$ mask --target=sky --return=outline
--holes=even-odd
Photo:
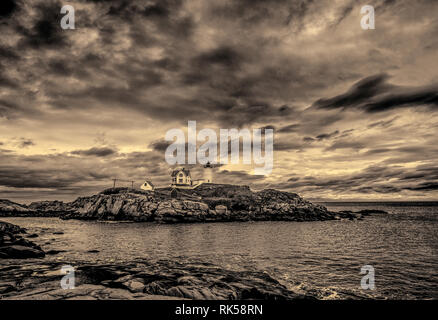
[[[199,129],[274,128],[274,169],[268,176],[254,175],[252,165],[219,165],[215,167],[214,181],[218,183],[246,184],[255,190],[270,188],[294,192],[313,200],[438,200],[438,52],[438,1],[432,0],[312,0],[227,0],[215,1],[193,0],[128,1],[94,0],[59,1],[45,0],[3,0],[0,12],[0,197],[26,203],[37,200],[70,200],[111,187],[113,178],[135,181],[136,186],[149,179],[157,186],[169,185],[171,168],[164,159],[166,131],[175,128],[186,130],[188,121],[196,121]],[[67,3],[75,8],[75,29],[62,30],[60,9]],[[363,30],[360,24],[364,4],[375,7],[375,30]],[[191,165],[193,179],[203,178],[202,165]],[[130,182],[120,182],[119,186],[129,186]]]

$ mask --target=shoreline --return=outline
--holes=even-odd
[[[313,296],[292,291],[263,271],[239,271],[227,269],[210,263],[195,260],[182,262],[166,259],[157,259],[153,260],[137,258],[129,261],[109,262],[88,262],[68,259],[64,261],[51,260],[46,257],[30,257],[26,259],[3,259],[0,268],[0,299],[13,300],[50,300],[63,299],[67,300],[76,299],[106,300],[117,299],[128,300],[132,299],[147,300],[191,299],[204,300],[250,300],[255,299],[276,300],[317,299]],[[67,267],[73,270],[74,280],[73,287],[63,288],[62,281],[66,274],[62,269]]]

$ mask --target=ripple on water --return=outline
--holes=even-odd
[[[438,207],[410,208],[406,206],[384,207],[369,207],[360,206],[351,209],[383,209],[394,214],[369,216],[364,221],[291,222],[218,223],[206,224],[160,225],[148,223],[113,223],[90,221],[61,220],[53,218],[1,218],[6,221],[28,228],[30,233],[37,233],[39,237],[32,239],[47,251],[52,250],[65,251],[45,257],[47,261],[65,262],[128,263],[134,260],[151,261],[166,259],[184,264],[197,263],[209,263],[220,268],[239,271],[245,270],[266,272],[292,290],[310,291],[322,299],[366,297],[398,299],[419,298],[438,298],[437,260],[438,244]],[[368,291],[360,290],[360,268],[368,263],[375,268],[376,290]],[[351,210],[344,207],[338,210]]]

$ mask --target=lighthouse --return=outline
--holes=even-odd
[[[206,182],[208,183],[212,183],[213,181],[213,168],[210,162],[206,162],[208,163],[204,165],[204,177]]]

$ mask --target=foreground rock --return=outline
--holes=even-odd
[[[43,258],[45,254],[38,245],[30,241],[23,238],[23,234],[26,233],[25,229],[21,228],[18,226],[8,223],[0,221],[0,259],[16,259],[39,258]]]
[[[0,268],[0,294],[5,299],[170,299],[197,299],[206,300],[217,299],[221,300],[248,299],[280,300],[289,299],[311,299],[312,297],[291,291],[264,272],[238,271],[225,270],[214,265],[206,263],[182,263],[166,260],[161,260],[153,262],[136,261],[126,264],[109,264],[105,265],[85,264],[77,266],[71,263],[75,268],[75,289],[62,289],[60,285],[62,264],[52,263],[27,265],[24,269],[22,265],[12,264]]]

